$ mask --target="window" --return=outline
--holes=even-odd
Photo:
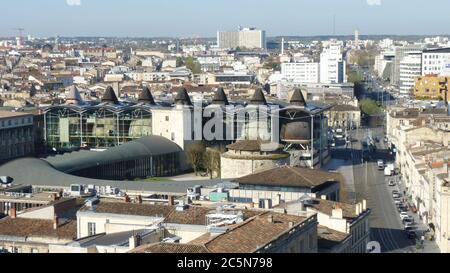
[[[38,249],[36,248],[32,248],[31,251],[31,253],[39,253]]]
[[[167,121],[169,121],[169,116],[166,116],[165,119]]]
[[[88,236],[92,236],[96,234],[96,224],[94,223],[89,222],[88,225]]]
[[[175,134],[173,131],[171,134],[171,140],[174,141],[175,141]]]

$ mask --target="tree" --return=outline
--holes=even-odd
[[[376,115],[382,112],[382,111],[378,104],[374,100],[365,98],[367,99],[365,99],[361,100],[360,103],[361,111],[367,115],[372,116],[372,115]]]
[[[221,167],[220,160],[221,153],[223,153],[225,149],[221,148],[222,149],[214,148],[207,148],[206,150],[204,164],[205,167],[210,176],[212,180],[215,172],[218,176],[220,176]]]
[[[271,69],[275,71],[281,71],[281,66],[280,62],[276,60],[271,56],[266,60],[266,61],[263,66],[263,68],[267,69]]]
[[[176,67],[180,67],[184,65],[184,62],[182,58],[181,57],[177,57],[176,60]]]
[[[356,71],[349,71],[348,76],[348,82],[354,83],[361,82],[363,79],[363,77],[361,73]]]
[[[201,66],[199,62],[197,61],[192,57],[188,57],[185,62],[186,67],[192,71],[192,73],[197,74],[201,72]]]
[[[203,166],[205,155],[205,151],[206,149],[204,144],[202,143],[197,143],[190,145],[186,150],[187,160],[188,164],[190,164],[194,170],[195,175],[197,176],[199,171]]]

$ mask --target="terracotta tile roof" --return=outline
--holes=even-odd
[[[249,219],[223,234],[217,236],[205,244],[205,246],[211,253],[253,253],[259,250],[259,249],[290,230],[289,223],[292,222],[296,225],[306,219],[302,217],[271,212],[267,212]],[[273,221],[269,222],[268,217],[273,216]]]
[[[97,213],[106,213],[126,215],[145,216],[164,217],[164,223],[195,225],[206,225],[206,214],[213,213],[217,210],[211,207],[205,207],[190,205],[186,206],[183,211],[177,211],[175,206],[144,204],[102,201],[97,204],[95,211]],[[242,210],[244,218],[245,220],[261,213],[261,211],[253,210]],[[83,207],[81,211],[87,211],[88,207]],[[237,211],[235,210],[225,210],[228,211]]]
[[[331,181],[338,182],[342,181],[342,177],[340,174],[313,169],[287,166],[288,167],[281,167],[257,173],[242,177],[235,180],[234,181],[240,184],[252,184],[274,186],[285,186],[296,187],[313,188]]]
[[[96,207],[95,212],[100,213],[107,213],[127,215],[146,216],[150,216],[167,217],[171,213],[174,208],[173,206],[158,205],[142,204],[129,203],[121,202],[110,202],[100,201]],[[83,210],[87,210],[86,206]]]
[[[165,218],[164,222],[167,223],[185,224],[194,225],[206,225],[206,215],[210,212],[214,210],[210,208],[190,206],[183,211],[178,211],[174,208],[169,215]]]
[[[8,217],[0,220],[0,235],[12,236],[33,237],[39,236],[46,237],[51,237],[55,238],[72,240],[76,238],[77,232],[77,226],[75,220],[69,220],[68,222],[61,224],[55,231],[53,228],[53,221],[51,220],[32,219],[18,218],[12,218]]]
[[[318,211],[331,216],[332,214],[332,210],[337,207],[340,207],[343,211],[343,217],[349,220],[350,220],[355,218],[359,216],[356,214],[356,205],[339,202],[336,202],[328,200],[319,199],[315,199],[308,205]]]
[[[187,244],[165,243],[157,243],[153,244],[140,246],[128,252],[131,253],[207,253],[209,252],[204,246],[200,245]]]
[[[334,230],[324,226],[319,225],[318,228],[318,245],[319,251],[322,250],[329,250],[337,245],[341,243],[350,236],[350,234],[345,233]]]

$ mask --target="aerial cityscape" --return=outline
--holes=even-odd
[[[249,254],[294,253],[450,253],[450,115],[448,89],[450,78],[450,2],[389,0],[311,1],[200,0],[148,1],[52,0],[33,1],[18,0],[4,2],[7,11],[0,19],[0,216],[0,253],[132,253],[150,255],[154,253],[203,254],[244,253]],[[214,268],[210,260],[184,261],[179,267]],[[271,268],[274,260],[264,259],[251,267]]]

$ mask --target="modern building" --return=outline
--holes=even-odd
[[[429,75],[450,76],[450,48],[441,48],[437,49],[428,49],[423,51],[422,56],[422,76]]]
[[[408,97],[412,95],[414,89],[415,81],[417,77],[421,76],[422,66],[422,58],[421,53],[417,52],[411,52],[400,61],[399,66],[399,87],[401,96]]]
[[[218,31],[217,34],[217,44],[219,48],[224,49],[236,49],[237,47],[249,49],[258,49],[258,48],[262,49],[266,48],[266,32],[263,30],[259,30],[255,28],[240,28],[239,31],[230,32],[226,32]]]
[[[420,99],[425,99],[444,100],[447,92],[448,92],[448,87],[449,79],[448,77],[432,75],[427,75],[425,76],[417,77],[415,80],[414,92],[413,93],[414,97]]]
[[[392,71],[391,84],[396,86],[400,86],[400,62],[403,61],[404,57],[405,57],[411,53],[417,52],[421,52],[424,48],[424,44],[412,44],[410,45],[398,47],[395,48],[395,59],[393,60]]]
[[[296,83],[320,83],[320,71],[319,73],[320,64],[311,62],[297,62],[295,63],[281,63],[281,73],[282,77],[289,81]]]
[[[183,161],[182,149],[177,144],[166,138],[154,135],[131,141],[119,146],[113,147],[104,151],[86,151],[82,150],[52,157],[46,159],[54,168],[62,172],[72,175],[95,179],[120,180],[134,180],[138,178],[173,176],[188,168]]]
[[[0,164],[12,159],[21,157],[34,155],[35,149],[35,142],[33,122],[33,114],[29,113],[0,111]]]
[[[333,42],[330,42],[324,49],[320,56],[320,82],[328,84],[329,83],[346,83],[346,62],[343,57],[341,44]]]

